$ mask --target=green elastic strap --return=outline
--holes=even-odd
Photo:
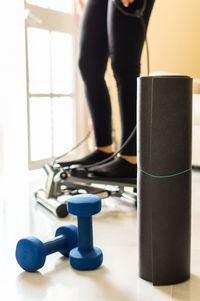
[[[146,174],[152,177],[157,178],[168,178],[177,176],[181,174],[183,174],[191,170],[192,168],[191,166],[190,168],[184,171],[174,174],[163,176],[159,176],[153,175],[139,168],[137,169],[139,170],[145,174]]]

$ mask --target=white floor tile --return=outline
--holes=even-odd
[[[172,296],[172,300],[175,301],[199,301],[200,299],[200,250],[193,250],[191,256],[191,276],[190,280],[178,285],[174,286],[173,285]]]
[[[68,259],[63,258],[59,253],[48,256],[44,267],[37,273],[25,273],[18,265],[15,259],[15,249],[17,241],[21,238],[30,235],[35,235],[43,241],[53,237],[57,227],[64,224],[76,224],[76,218],[71,216],[62,219],[58,219],[35,202],[32,196],[33,192],[37,189],[41,179],[33,178],[31,186],[29,186],[29,176],[25,175],[16,179],[11,186],[8,182],[5,186],[0,205],[0,294],[1,300],[38,300],[49,301],[53,300],[94,301],[165,301],[169,300],[178,301],[196,301],[200,299],[200,196],[200,172],[193,172],[193,203],[192,238],[191,279],[184,283],[172,286],[155,287],[150,283],[138,278],[137,231],[137,210],[129,205],[120,203],[114,199],[104,202],[102,213],[94,217],[94,243],[104,251],[104,263],[100,269],[90,272],[79,272],[71,268]]]

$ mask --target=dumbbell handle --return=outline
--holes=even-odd
[[[64,235],[60,235],[44,243],[44,245],[46,249],[46,255],[49,255],[56,252],[61,250],[66,249],[67,244],[68,242],[67,243],[67,239]]]
[[[89,251],[93,249],[93,232],[92,221],[92,217],[80,217],[79,215],[78,220],[78,249],[81,251]]]

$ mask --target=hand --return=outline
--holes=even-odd
[[[125,7],[128,7],[130,3],[132,3],[136,0],[121,0],[121,1]]]

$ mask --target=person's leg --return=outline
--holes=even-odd
[[[108,0],[88,0],[85,9],[81,29],[80,50],[79,65],[84,85],[86,97],[92,120],[95,135],[96,147],[103,147],[112,145],[111,120],[111,106],[110,99],[104,76],[107,65],[108,55],[107,21],[107,10]]]
[[[84,13],[81,26],[80,43],[79,66],[84,85],[87,102],[92,120],[97,150],[86,156],[77,160],[65,162],[60,162],[60,165],[67,166],[74,164],[81,164],[79,165],[89,164],[101,161],[109,157],[112,152],[112,148],[111,105],[108,90],[104,78],[106,68],[108,59],[108,49],[107,26],[107,12],[108,0],[88,0],[84,9]]]
[[[112,62],[112,66],[117,83],[120,111],[122,130],[121,144],[124,143],[131,133],[136,124],[136,110],[137,88],[137,78],[140,74],[140,60],[145,38],[144,30],[141,23],[141,20],[135,17],[128,17],[121,13],[115,6],[111,0],[109,0],[108,17],[108,32],[109,50]],[[130,141],[121,153],[122,157],[132,163],[136,163],[136,134]],[[136,0],[126,8],[121,4],[121,7],[128,12],[134,12],[135,9],[140,9],[143,5],[143,0]],[[147,0],[147,6],[144,13],[144,20],[147,27],[154,1],[155,0]]]

